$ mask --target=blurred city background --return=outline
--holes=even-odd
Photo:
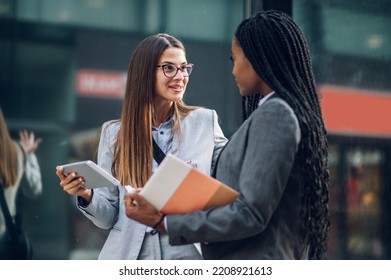
[[[229,138],[242,122],[241,99],[231,74],[230,45],[236,26],[242,19],[263,9],[277,9],[289,13],[304,31],[310,47],[329,137],[329,163],[331,172],[330,193],[331,226],[328,259],[390,259],[391,251],[391,141],[391,7],[389,0],[157,0],[0,0],[0,102],[12,134],[16,137],[20,128],[34,131],[43,141],[37,153],[41,166],[44,186],[43,195],[37,200],[23,199],[25,226],[32,239],[35,259],[96,259],[108,232],[97,228],[76,209],[75,199],[62,191],[54,171],[57,165],[80,160],[94,159],[98,129],[104,121],[119,118],[128,62],[135,47],[145,36],[160,32],[166,32],[176,36],[186,44],[188,61],[196,64],[185,97],[185,103],[214,108],[220,116],[222,128]]]

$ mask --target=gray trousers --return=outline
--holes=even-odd
[[[141,250],[138,257],[139,260],[202,260],[203,258],[193,244],[173,246],[169,245],[169,239],[167,234],[162,234],[158,233],[154,235],[149,234],[151,233],[146,233],[143,242]]]

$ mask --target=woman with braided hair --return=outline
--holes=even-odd
[[[310,55],[305,38],[299,28],[288,15],[277,11],[263,11],[243,21],[238,27],[232,42],[231,58],[233,62],[233,74],[240,92],[244,99],[243,107],[245,120],[221,153],[214,174],[217,179],[239,191],[241,195],[232,204],[217,208],[180,215],[168,215],[157,229],[168,232],[171,244],[176,245],[197,242],[202,242],[202,250],[205,259],[325,259],[327,250],[327,235],[329,227],[328,198],[328,187],[329,175],[327,163],[328,152],[327,137],[314,78]],[[134,192],[125,199],[127,215],[142,222],[159,220],[160,213]],[[136,200],[138,204],[133,206],[130,200]]]

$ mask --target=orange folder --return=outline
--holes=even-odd
[[[144,198],[152,204],[160,211],[166,214],[180,214],[200,210],[204,210],[225,205],[233,202],[239,196],[238,192],[212,177],[205,174],[183,161],[172,155],[168,154],[155,172],[148,181],[140,193]]]

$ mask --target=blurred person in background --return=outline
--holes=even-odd
[[[1,107],[0,109],[0,191],[3,192],[8,209],[12,218],[15,220],[19,210],[16,201],[20,189],[23,195],[29,198],[35,198],[42,193],[42,183],[40,167],[35,152],[42,141],[41,137],[36,139],[34,133],[24,130],[19,132],[20,137],[19,141],[13,140],[10,135]],[[0,236],[4,235],[7,229],[5,218],[0,208]],[[0,250],[0,259],[6,259],[11,258],[12,252],[7,252],[3,246]],[[27,183],[21,184],[23,174]]]

